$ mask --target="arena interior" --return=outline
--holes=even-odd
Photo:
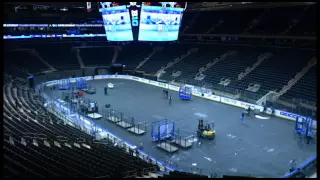
[[[5,178],[25,177],[32,178],[71,177],[84,178],[207,178],[252,177],[312,178],[317,177],[317,144],[316,69],[317,65],[316,48],[316,3],[303,2],[223,2],[145,3],[87,2],[75,3],[15,2],[4,4],[4,63],[3,106],[4,154],[3,173]],[[177,40],[167,40],[161,32],[156,39],[163,37],[166,41],[138,40],[144,26],[132,27],[132,41],[109,40],[118,37],[113,31],[110,36],[104,28],[100,8],[119,8],[127,6],[127,11],[137,11],[142,14],[144,6],[159,6],[164,11],[173,7],[183,9],[183,14]],[[206,123],[203,128],[200,122]]]

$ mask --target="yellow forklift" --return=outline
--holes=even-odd
[[[214,129],[214,122],[209,122],[205,121],[202,119],[199,120],[199,121],[197,133],[198,138],[203,138],[205,139],[214,140],[215,138],[216,131]]]

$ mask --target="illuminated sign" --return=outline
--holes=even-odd
[[[132,26],[138,26],[139,25],[138,10],[131,10],[132,21],[130,22],[132,22]]]
[[[138,10],[136,9],[132,10],[131,11],[131,15],[132,21],[131,19],[132,26],[137,27],[139,25],[139,21]],[[142,5],[138,5],[137,2],[129,2],[129,5],[127,5],[127,8],[133,7],[140,8],[141,6]]]

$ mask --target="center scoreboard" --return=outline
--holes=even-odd
[[[142,41],[174,41],[178,39],[179,31],[181,24],[183,13],[186,7],[186,3],[168,2],[131,2],[126,4],[120,5],[120,3],[108,2],[100,2],[101,7],[99,11],[102,15],[103,22],[106,35],[108,41],[131,41],[135,40]]]

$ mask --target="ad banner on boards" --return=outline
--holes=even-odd
[[[252,109],[259,109],[261,113],[263,111],[263,107],[258,105],[253,104],[240,101],[228,98],[222,97],[221,98],[221,102],[223,103],[232,105],[246,109],[249,107]]]
[[[221,100],[220,96],[218,96],[211,94],[206,94],[205,93],[204,98],[219,102],[221,102]]]

